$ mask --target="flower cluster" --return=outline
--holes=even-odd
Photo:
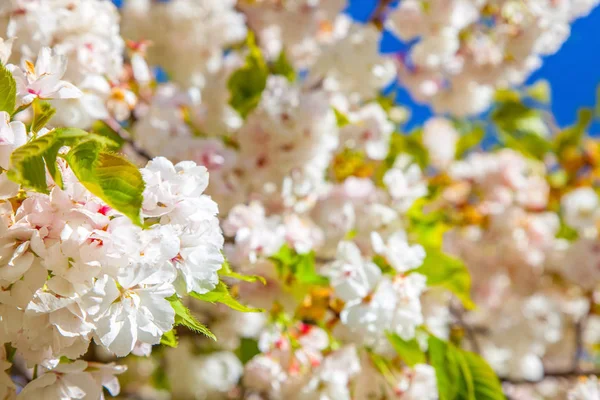
[[[559,132],[544,114],[540,88],[517,88],[540,64],[540,56],[556,51],[568,36],[569,24],[594,6],[596,1],[381,1],[370,21],[361,24],[345,13],[344,0],[124,0],[119,9],[107,0],[9,0],[0,7],[0,87],[0,155],[0,399],[102,399],[108,393],[126,398],[356,400],[502,399],[596,399],[600,333],[600,199],[597,189],[600,172],[600,144],[585,136],[592,114],[584,109],[575,125]],[[397,79],[418,99],[458,118],[435,116],[410,133],[402,133],[407,112],[380,92]],[[405,55],[382,54],[379,48],[384,29],[411,43]],[[500,148],[489,149],[482,138],[495,131]],[[491,108],[485,120],[459,119]]]
[[[403,41],[411,43],[409,50],[399,58],[398,69],[400,80],[418,101],[431,104],[437,112],[448,112],[461,116],[477,114],[488,109],[496,89],[520,85],[542,64],[541,57],[557,52],[570,34],[570,22],[588,14],[598,2],[585,0],[553,1],[516,1],[456,0],[446,1],[402,0],[396,9],[391,10],[384,24]]]
[[[0,219],[0,323],[1,341],[11,350],[9,355],[3,350],[3,371],[11,366],[10,361],[17,359],[25,369],[36,369],[30,382],[22,388],[3,378],[3,398],[12,398],[17,390],[22,399],[55,398],[103,398],[103,386],[115,396],[120,391],[116,375],[123,373],[124,367],[81,360],[93,343],[118,358],[131,354],[148,354],[174,326],[183,306],[180,299],[191,293],[200,295],[213,291],[220,282],[218,273],[223,263],[223,236],[219,225],[217,204],[204,193],[209,181],[207,168],[191,161],[174,164],[162,157],[155,158],[140,170],[125,159],[104,148],[114,143],[102,137],[72,128],[47,129],[41,121],[47,122],[55,110],[45,100],[79,99],[83,93],[70,82],[62,80],[67,68],[66,57],[42,46],[35,63],[26,60],[24,69],[12,64],[1,67],[5,97],[0,119],[1,168]],[[31,106],[34,121],[26,125],[17,119]],[[12,42],[3,41],[3,52],[9,59]]]

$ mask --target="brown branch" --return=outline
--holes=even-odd
[[[391,4],[394,0],[381,0],[372,15],[370,19],[378,28],[378,29],[383,30],[385,19],[385,15]]]
[[[119,124],[116,120],[112,119],[108,119],[103,121],[119,135],[130,148],[138,155],[143,158],[150,161],[153,157],[143,149],[137,146],[134,141],[130,133]]]
[[[575,323],[575,351],[572,362],[572,370],[576,372],[579,371],[579,366],[580,366],[579,362],[580,358],[583,353],[583,323],[581,320]]]
[[[534,384],[539,383],[549,378],[564,378],[568,379],[575,378],[582,376],[600,376],[600,370],[585,370],[587,371],[579,370],[578,371],[572,370],[565,371],[553,371],[545,372],[543,378],[539,380],[535,381],[531,381],[523,379],[513,379],[506,377],[499,377],[500,380],[505,383],[516,384]]]
[[[464,309],[457,309],[451,306],[450,308],[450,312],[456,319],[461,328],[463,328],[472,347],[475,353],[480,354],[481,350],[480,346],[478,342],[476,333],[474,329],[464,321],[463,317]]]

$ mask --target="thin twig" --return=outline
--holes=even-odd
[[[450,307],[450,312],[456,319],[459,324],[464,330],[471,345],[475,353],[481,354],[481,349],[478,342],[476,333],[473,328],[464,321],[463,316],[464,309],[459,310],[454,307]]]
[[[579,362],[581,357],[583,353],[583,324],[581,320],[575,323],[575,351],[572,363],[572,370],[576,372],[579,371],[580,364]]]
[[[112,129],[130,146],[133,151],[141,157],[147,160],[151,160],[153,157],[143,149],[142,149],[136,145],[130,133],[119,124],[116,120],[112,119],[108,119],[103,121]]]
[[[394,0],[381,0],[372,15],[370,19],[381,31],[383,28],[384,22],[387,10]]]
[[[523,379],[513,379],[505,377],[499,377],[502,382],[513,384],[533,384],[541,382],[546,379],[551,378],[576,378],[580,376],[600,376],[600,370],[591,370],[583,371],[581,370],[577,371],[571,370],[566,371],[555,371],[545,372],[543,378],[540,380],[535,381],[531,381]]]

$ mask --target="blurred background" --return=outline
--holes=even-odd
[[[593,107],[596,103],[597,87],[600,82],[600,8],[596,8],[586,17],[578,19],[571,26],[572,31],[570,37],[557,53],[544,58],[544,62],[541,68],[531,75],[526,84],[530,84],[542,79],[548,81],[552,90],[552,111],[559,125],[564,126],[570,125],[575,121],[577,114],[577,109],[581,107]],[[397,90],[398,96],[398,103],[407,106],[411,111],[411,117],[406,126],[408,130],[420,125],[432,114],[430,108],[413,102],[408,92],[398,86]],[[367,21],[378,5],[379,0],[349,0],[349,6],[347,12],[355,19],[359,21]],[[402,42],[390,34],[385,34],[381,44],[381,51],[387,53],[397,53],[406,50],[411,44]],[[600,123],[595,121],[590,132],[593,135],[600,135]],[[112,0],[118,7],[127,0]],[[157,0],[165,3],[170,0]]]

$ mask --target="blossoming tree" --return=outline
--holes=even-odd
[[[586,133],[600,110],[582,109],[574,126],[558,127],[548,109],[550,93],[546,83],[523,84],[545,56],[557,51],[569,35],[570,23],[596,6],[595,0],[381,0],[367,22],[354,21],[346,12],[346,0],[124,0],[119,8],[107,0],[4,0],[0,5],[0,388],[0,399],[103,399],[108,395],[131,399],[245,399],[398,400],[600,399],[600,240],[600,143]],[[406,133],[407,109],[394,102],[396,88],[407,88],[416,101],[430,105],[436,114],[421,127]],[[409,44],[400,54],[383,54],[378,46],[385,33]]]

